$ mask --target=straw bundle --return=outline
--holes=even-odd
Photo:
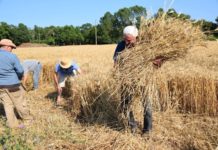
[[[73,77],[67,77],[66,81],[65,82],[65,88],[63,90],[63,96],[68,97],[74,96],[73,95],[73,81],[74,81]]]
[[[78,88],[76,92],[75,91],[75,96],[73,102],[74,103],[79,103],[80,105],[77,105],[77,108],[73,107],[73,112],[75,108],[76,109],[78,110],[78,106],[80,110],[80,114],[76,114],[81,121],[92,123],[94,122],[101,123],[113,124],[114,127],[114,122],[117,122],[117,111],[116,111],[118,103],[117,103],[115,95],[113,97],[112,94],[112,86],[110,85],[114,85],[110,79],[104,79],[102,80],[88,80],[83,87]]]
[[[134,103],[144,105],[149,101],[153,107],[159,110],[166,110],[165,107],[173,107],[169,105],[179,105],[177,100],[176,103],[172,103],[172,100],[169,94],[171,92],[168,84],[169,82],[166,77],[160,75],[159,69],[155,68],[153,64],[155,60],[160,58],[163,62],[169,61],[173,61],[186,56],[188,50],[192,47],[199,45],[203,45],[204,36],[198,27],[193,25],[190,21],[181,20],[173,18],[164,18],[164,16],[153,20],[146,21],[142,20],[138,42],[137,42],[135,47],[128,49],[124,50],[120,55],[118,61],[118,65],[115,71],[115,79],[119,88],[121,89],[120,93],[125,92],[133,97],[132,102],[128,105],[133,105]],[[132,106],[131,109],[138,110],[144,108],[140,106],[139,107]],[[143,116],[143,111],[141,111],[141,115],[137,117]]]
[[[126,83],[130,83],[137,82],[137,86],[140,83],[137,81],[142,79],[142,85],[145,84],[144,80],[154,73],[152,63],[155,59],[160,58],[166,61],[173,60],[184,57],[187,52],[187,50],[194,46],[202,44],[203,34],[197,26],[193,26],[191,22],[177,19],[173,18],[169,18],[165,19],[163,16],[154,20],[146,21],[148,22],[142,20],[142,24],[140,30],[139,40],[135,47],[130,49],[126,49],[120,56],[119,63],[119,67],[116,74],[119,81],[121,77]]]
[[[157,84],[156,86],[158,94],[156,99],[153,99],[153,106],[155,110],[162,111],[171,110],[173,109],[178,112],[185,113],[190,113],[205,114],[214,115],[218,114],[217,91],[218,91],[216,77],[210,72],[206,72],[210,74],[205,75],[201,73],[204,69],[193,72],[195,71],[190,71],[190,73],[178,71],[176,72],[166,72],[161,68],[159,73],[162,73],[157,78],[156,82]]]
[[[52,83],[54,79],[54,69],[55,65],[53,64],[44,64],[42,70],[42,77],[43,83]]]

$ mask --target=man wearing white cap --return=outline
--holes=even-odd
[[[19,60],[15,54],[11,53],[14,48],[15,50],[16,46],[11,40],[7,39],[2,39],[0,42],[0,72],[0,102],[3,103],[5,112],[7,119],[7,124],[10,128],[14,128],[21,127],[24,125],[19,125],[19,123],[15,114],[14,110],[15,108],[20,117],[24,120],[31,120],[32,118],[30,115],[29,111],[26,104],[26,101],[23,96],[24,92],[23,88],[21,87],[20,80],[22,79],[24,71],[21,65]]]
[[[60,63],[56,64],[55,69],[54,80],[56,87],[58,95],[57,96],[57,105],[61,105],[62,101],[61,97],[62,95],[63,88],[65,88],[65,83],[68,77],[73,77],[77,75],[77,74],[81,74],[81,71],[78,65],[71,59],[66,58],[62,58],[59,62]]]
[[[113,58],[114,60],[114,66],[116,66],[118,62],[118,57],[121,52],[126,49],[134,47],[137,40],[138,33],[138,29],[134,26],[128,26],[124,28],[123,33],[123,41],[119,42],[115,50]],[[134,96],[127,91],[125,90],[129,88],[127,88],[126,85],[122,85],[121,88],[121,111],[124,113],[128,120],[128,124],[131,128],[132,132],[134,133],[137,127],[138,126],[136,121],[134,118],[134,110],[128,110],[128,106],[130,103],[132,99],[132,97]],[[144,119],[143,133],[149,132],[152,128],[152,112],[150,103],[148,102],[145,107],[144,110]],[[155,60],[154,62],[154,66],[155,64]]]
[[[134,26],[126,26],[123,31],[123,40],[119,43],[118,44],[115,50],[114,56],[113,57],[115,65],[116,65],[119,53],[120,53],[127,48],[130,48],[134,46],[135,45],[138,34],[138,29]]]

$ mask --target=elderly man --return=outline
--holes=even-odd
[[[113,57],[115,65],[117,64],[118,56],[121,52],[127,48],[127,49],[133,47],[135,44],[137,39],[138,33],[138,29],[134,26],[128,26],[124,28],[123,33],[123,40],[120,42],[118,44],[115,50],[115,52]]]
[[[134,26],[126,26],[123,31],[123,40],[119,43],[118,44],[115,50],[113,58],[114,60],[114,66],[116,67],[119,62],[118,58],[119,54],[123,52],[126,49],[134,47],[136,43],[138,34],[138,29]],[[123,113],[124,113],[128,120],[128,124],[131,128],[132,132],[134,133],[137,127],[137,123],[134,117],[134,110],[128,110],[128,106],[132,100],[133,94],[131,94],[125,89],[128,89],[124,83],[121,88],[121,109]],[[150,131],[152,128],[152,112],[151,105],[149,101],[147,101],[144,110],[144,124],[143,128],[142,133],[146,133]],[[158,58],[157,60],[153,61],[154,66],[158,66],[160,65],[160,61]]]
[[[114,66],[117,67],[123,67],[117,65],[119,62],[119,54],[123,52],[126,49],[134,47],[137,41],[138,31],[138,29],[134,26],[126,26],[123,31],[123,40],[119,43],[118,44],[115,50],[113,58],[114,60]],[[136,132],[135,131],[137,127],[137,123],[134,117],[134,110],[128,110],[128,105],[130,105],[134,93],[129,93],[127,85],[123,84],[121,87],[121,109],[128,119],[128,124],[131,128],[132,132]],[[148,133],[151,131],[152,127],[152,107],[149,99],[145,101],[144,112],[144,117],[143,128],[142,133]],[[154,67],[157,68],[161,67],[161,65],[163,62],[163,58],[159,57],[161,58],[157,58],[152,62]],[[145,87],[142,87],[142,91],[143,89]]]
[[[30,59],[28,60],[24,60],[22,64],[24,71],[24,73],[23,82],[25,86],[28,76],[28,75],[31,71],[33,74],[33,88],[34,90],[38,89],[40,74],[42,67],[41,63],[37,60],[34,60]]]
[[[24,72],[19,60],[15,54],[11,53],[14,48],[15,50],[16,46],[11,40],[7,39],[2,39],[0,42],[0,94],[0,102],[3,103],[7,119],[7,124],[10,128],[14,128],[21,127],[17,119],[15,114],[14,109],[15,108],[19,116],[24,120],[29,120],[33,118],[30,115],[29,111],[27,108],[26,102],[23,96],[24,92],[23,88],[20,84],[20,80],[21,80],[23,76],[23,72]]]
[[[68,77],[69,79],[70,77],[70,80],[74,79],[72,77],[76,76],[77,74],[81,74],[81,71],[79,67],[75,62],[70,59],[66,58],[62,58],[59,62],[60,63],[56,64],[55,69],[54,80],[58,95],[57,98],[57,105],[61,105],[62,101],[61,96],[62,96],[62,92],[65,87],[65,83]]]

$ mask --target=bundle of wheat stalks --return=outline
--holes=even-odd
[[[142,84],[144,86],[144,80],[154,73],[152,63],[156,58],[161,58],[167,61],[175,60],[175,59],[184,57],[189,49],[194,46],[203,44],[202,43],[203,38],[203,34],[198,27],[193,25],[190,21],[181,20],[173,18],[160,17],[153,20],[142,20],[141,24],[140,29],[139,39],[135,47],[130,49],[126,49],[120,56],[119,66],[122,66],[118,68],[117,73],[118,77],[127,80],[126,82],[130,81],[137,81],[138,86],[138,80],[143,79]]]
[[[44,64],[43,66],[42,73],[42,77],[43,83],[47,83],[45,84],[49,83],[52,83],[54,79],[52,78],[54,78],[55,64]]]
[[[157,69],[153,64],[153,61],[160,57],[165,62],[170,62],[174,63],[175,60],[185,57],[189,49],[198,45],[204,45],[204,36],[198,26],[194,26],[190,21],[175,19],[177,18],[167,18],[164,16],[150,20],[142,20],[139,32],[139,37],[135,47],[125,50],[120,54],[118,63],[119,63],[115,71],[115,77],[118,89],[124,90],[133,97],[131,105],[132,109],[138,110],[144,107],[142,106],[138,106],[141,100],[143,106],[147,100],[149,100],[153,107],[159,110],[164,110],[167,108],[172,108],[174,104],[180,109],[188,109],[187,111],[204,113],[205,111],[216,113],[217,105],[214,101],[216,98],[216,89],[213,89],[213,101],[206,104],[213,104],[213,110],[208,110],[210,106],[204,109],[200,109],[201,104],[196,104],[198,100],[197,98],[206,98],[206,96],[200,96],[199,92],[195,92],[198,96],[191,94],[187,95],[181,94],[181,90],[190,92],[189,87],[193,88],[193,90],[200,89],[193,87],[197,82],[196,86],[201,86],[200,93],[209,88],[202,88],[206,85],[216,87],[216,84],[211,79],[203,78],[199,80],[194,77],[196,74],[188,79],[187,76],[179,76],[174,70],[174,75],[178,75],[170,78],[167,77],[167,72],[161,71],[162,67]],[[171,91],[173,86],[177,83],[178,87]],[[189,88],[181,87],[182,86],[186,86],[186,83],[188,83]],[[184,102],[190,100],[191,100],[192,97],[192,102]],[[202,85],[199,81],[205,82]],[[175,95],[175,93],[180,93],[179,95]],[[190,72],[193,68],[189,68]],[[205,94],[210,92],[204,92]],[[195,103],[192,105],[189,103]],[[187,82],[191,80],[191,82]]]

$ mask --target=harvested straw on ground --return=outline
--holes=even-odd
[[[45,64],[43,65],[42,74],[42,79],[44,83],[52,83],[54,79],[54,72],[55,70],[54,69],[55,65],[53,64]]]
[[[67,77],[66,81],[65,82],[65,88],[63,90],[63,96],[68,97],[74,96],[73,95],[73,86],[74,82],[73,84],[74,80],[73,77]]]

